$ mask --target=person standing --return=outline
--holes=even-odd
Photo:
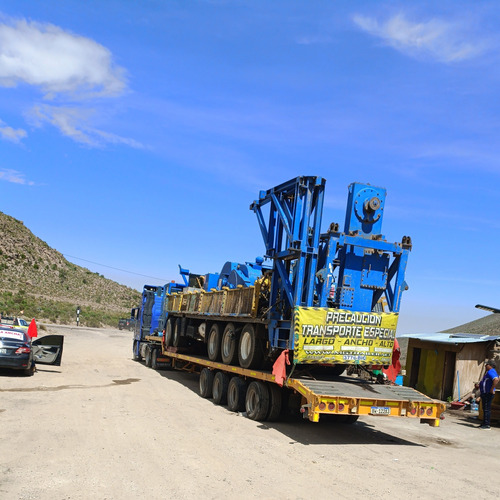
[[[490,360],[485,363],[486,372],[480,383],[481,399],[483,414],[483,422],[480,428],[484,430],[490,430],[491,405],[495,392],[495,388],[499,381],[499,377],[495,368],[496,366],[494,360]]]

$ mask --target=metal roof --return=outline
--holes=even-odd
[[[414,333],[412,334],[406,334],[398,335],[397,338],[412,338],[424,341],[447,344],[460,344],[484,342],[491,342],[500,339],[500,335],[478,335],[463,333],[455,333],[451,334],[443,333]]]

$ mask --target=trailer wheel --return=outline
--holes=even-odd
[[[145,350],[145,363],[146,367],[150,367],[151,369],[152,363],[152,352],[150,346],[147,346]]]
[[[228,388],[229,382],[229,376],[224,372],[220,371],[215,374],[213,384],[213,400],[215,404],[221,405],[225,405],[227,401]]]
[[[251,420],[261,421],[265,420],[269,411],[270,400],[269,389],[266,383],[259,381],[252,381],[249,385],[247,390],[245,404],[247,415]]]
[[[158,354],[158,348],[152,348],[151,351],[151,367],[153,370],[157,370],[159,369],[159,365],[157,360]]]
[[[226,326],[222,335],[221,344],[221,351],[222,363],[230,365],[236,365],[238,358],[238,338],[235,327],[233,323],[228,323]]]
[[[172,369],[172,359],[167,357],[167,361],[158,362],[158,357],[160,353],[161,352],[159,348],[155,348],[152,352],[152,368],[156,370],[168,370]]]
[[[244,411],[245,409],[245,400],[247,388],[247,384],[245,380],[238,376],[233,376],[229,382],[227,394],[228,409],[233,412]]]
[[[268,386],[270,395],[270,399],[269,412],[266,420],[270,421],[274,421],[278,420],[282,412],[283,393],[283,389],[278,385],[274,383],[269,383]]]
[[[220,359],[221,343],[221,337],[219,325],[215,322],[211,327],[208,335],[207,342],[207,348],[208,358],[212,361],[217,361]]]
[[[142,359],[142,355],[141,357],[139,346],[140,348],[140,343],[138,340],[134,340],[133,345],[133,360],[137,361],[141,361]]]
[[[213,385],[214,375],[213,371],[205,367],[201,371],[199,381],[199,386],[200,396],[204,398],[208,398],[212,397]]]
[[[261,341],[257,334],[256,328],[251,324],[246,324],[243,328],[240,336],[238,352],[239,362],[240,366],[244,368],[258,368],[262,362],[263,356]]]
[[[167,323],[165,331],[165,346],[167,347],[172,346],[173,336],[173,331],[174,327],[173,325],[174,319],[170,317],[167,321]]]

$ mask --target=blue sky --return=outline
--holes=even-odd
[[[388,189],[383,232],[391,242],[410,234],[414,243],[407,270],[408,289],[403,298],[398,333],[445,330],[486,314],[473,308],[477,302],[500,307],[499,275],[500,213],[500,102],[498,97],[500,78],[500,6],[497,2],[245,1],[49,1],[2,0],[0,12],[0,210],[24,222],[28,228],[71,261],[139,290],[144,283],[159,284],[178,278],[177,264],[199,273],[218,272],[226,260],[245,262],[264,252],[256,217],[248,208],[259,192],[299,175],[318,175],[327,179],[323,226],[343,221],[348,187],[352,181],[367,182]]]

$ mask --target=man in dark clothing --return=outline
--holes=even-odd
[[[497,372],[495,369],[495,363],[492,359],[485,363],[486,372],[480,383],[481,401],[483,412],[483,424],[479,427],[484,430],[490,430],[491,405],[495,392],[495,388],[499,381],[499,377]]]

